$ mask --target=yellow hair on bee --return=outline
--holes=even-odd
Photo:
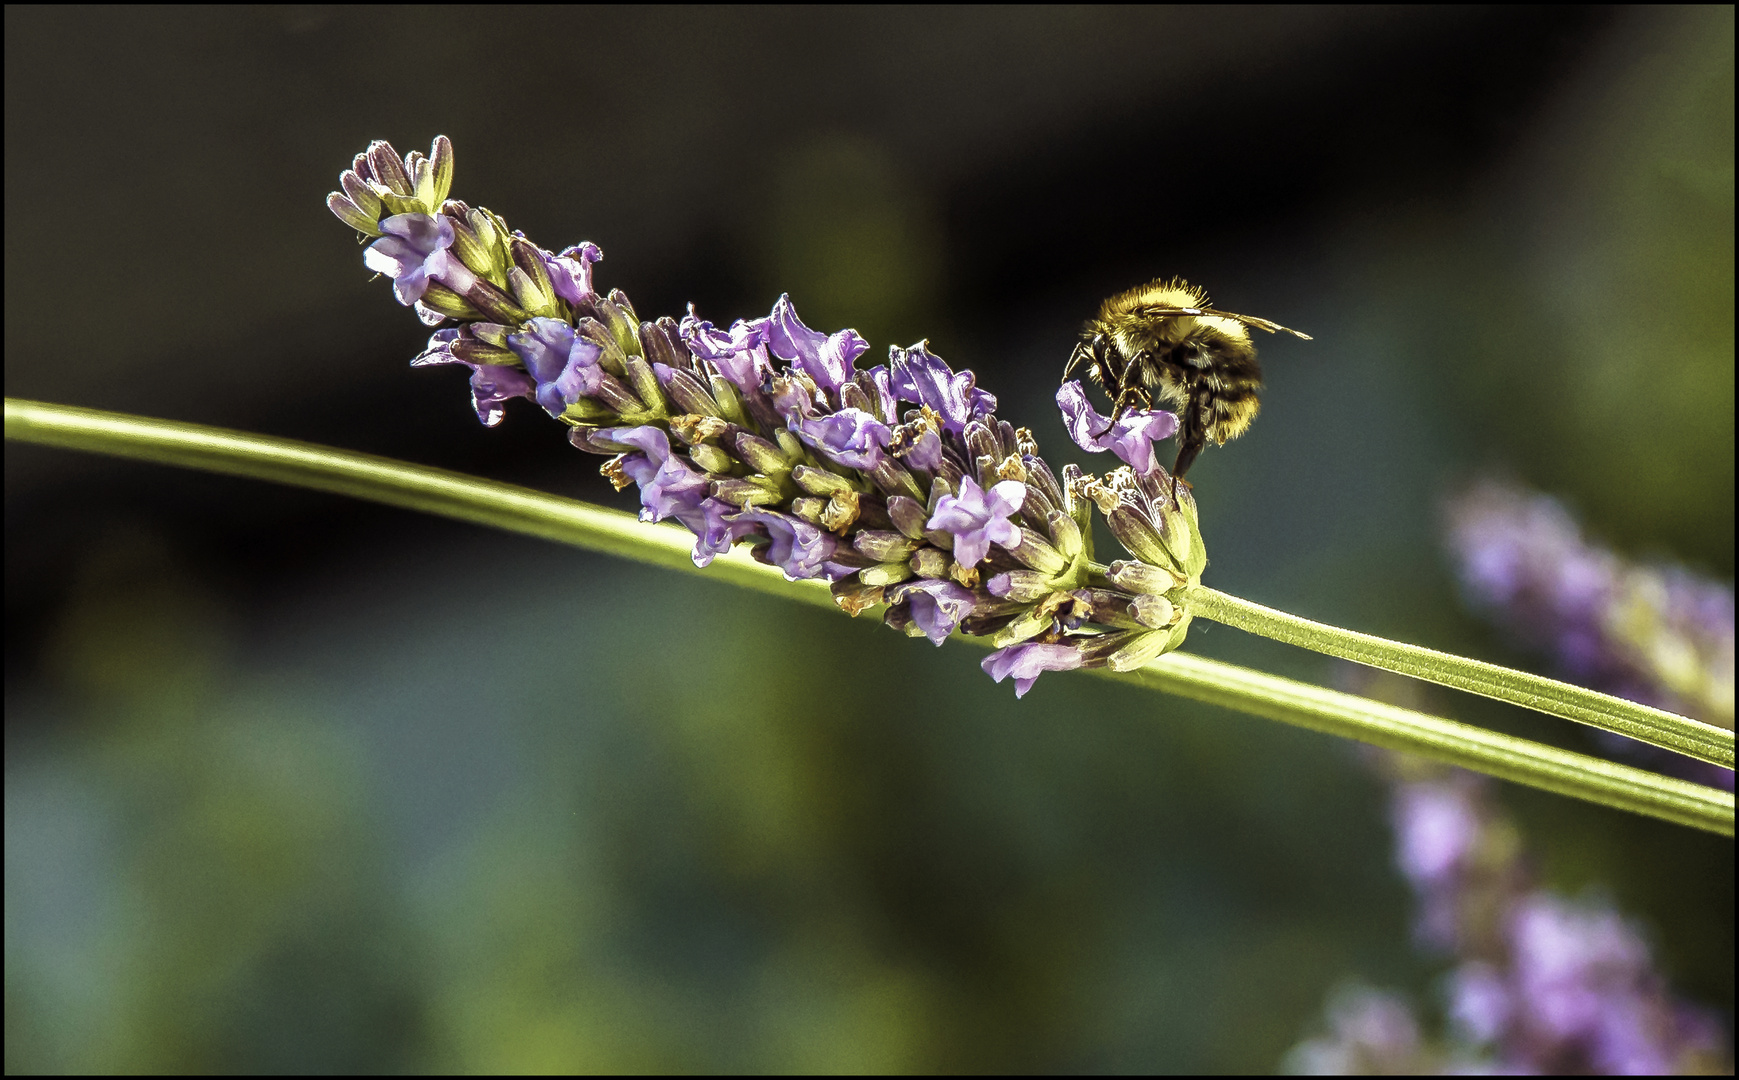
[[[1151,409],[1156,399],[1177,408],[1179,415],[1179,449],[1173,475],[1182,477],[1207,441],[1221,445],[1246,431],[1260,409],[1261,371],[1248,327],[1252,324],[1270,332],[1287,329],[1271,322],[1212,309],[1206,291],[1180,278],[1155,280],[1105,299],[1096,317],[1088,321],[1063,377],[1080,365],[1112,397],[1114,421],[1130,408]]]

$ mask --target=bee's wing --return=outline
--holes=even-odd
[[[1313,340],[1310,335],[1282,326],[1269,320],[1222,311],[1210,308],[1204,308],[1197,311],[1192,311],[1191,314],[1202,314],[1230,318],[1271,333],[1278,331],[1283,331],[1305,340]]]

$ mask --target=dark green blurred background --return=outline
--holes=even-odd
[[[1269,389],[1261,422],[1194,470],[1216,586],[1303,614],[1510,663],[1534,663],[1462,611],[1439,542],[1439,500],[1459,480],[1494,469],[1564,496],[1620,549],[1733,576],[1733,9],[688,10],[6,8],[6,393],[320,440],[627,506],[533,406],[482,430],[457,371],[406,368],[428,334],[362,267],[352,236],[321,204],[352,155],[379,136],[408,151],[445,132],[457,143],[456,196],[492,207],[546,246],[600,242],[600,283],[628,290],[642,313],[757,316],[784,290],[813,327],[857,326],[880,350],[922,338],[993,391],[1056,461],[1075,458],[1049,401],[1074,333],[1100,296],[1158,274],[1189,275],[1225,306],[1308,330],[1316,341],[1264,340]],[[1409,947],[1410,900],[1392,866],[1383,790],[1345,743],[1067,674],[1047,676],[1023,702],[978,672],[981,654],[520,538],[292,490],[27,447],[6,448],[6,1063],[7,1071],[686,1070],[1268,1070],[1312,1026],[1331,987],[1354,976],[1431,999],[1437,963]],[[1733,1016],[1732,842],[1505,787],[1548,883],[1609,895],[1647,927],[1676,986]],[[1198,623],[1189,649],[1321,682],[1344,677],[1322,659]],[[1574,731],[1446,694],[1426,707],[1587,749]]]

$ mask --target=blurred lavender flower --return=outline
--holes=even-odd
[[[1470,603],[1530,646],[1547,651],[1559,672],[1572,680],[1728,728],[1734,725],[1735,663],[1735,612],[1733,588],[1701,579],[1676,566],[1634,564],[1585,539],[1577,523],[1557,500],[1490,479],[1472,485],[1447,504],[1448,544]],[[1687,778],[1732,789],[1734,773],[1613,736],[1602,740]]]
[[[1518,833],[1493,804],[1489,779],[1399,755],[1373,754],[1391,784],[1398,865],[1421,903],[1415,931],[1421,943],[1456,960],[1444,983],[1448,1041],[1440,1046],[1421,1038],[1411,1006],[1393,994],[1365,989],[1337,994],[1327,1009],[1329,1033],[1298,1044],[1286,1061],[1297,1072],[1572,1073],[1641,1074],[1731,1071],[1731,1052],[1713,1016],[1671,997],[1640,932],[1602,900],[1571,901],[1531,884]]]
[[[989,637],[997,649],[983,666],[998,681],[1011,676],[1023,696],[1041,672],[1090,667],[1134,668],[1182,642],[1188,625],[1177,590],[1198,581],[1206,561],[1188,489],[1175,494],[1150,445],[1177,426],[1168,413],[1145,413],[1121,419],[1102,443],[1132,465],[1100,479],[1071,466],[1059,477],[1040,456],[1032,435],[995,417],[996,398],[930,351],[927,343],[890,348],[888,364],[858,370],[868,344],[852,329],[826,333],[804,325],[788,295],[779,298],[768,315],[720,328],[690,308],[685,318],[642,321],[619,289],[602,296],[592,281],[602,251],[586,242],[554,254],[510,230],[497,214],[448,198],[453,168],[452,144],[439,137],[426,158],[376,141],[345,170],[327,204],[340,220],[376,240],[364,256],[368,266],[392,278],[397,297],[431,325],[450,320],[413,364],[462,364],[472,371],[473,403],[482,422],[495,425],[510,398],[525,397],[568,425],[573,445],[608,458],[601,470],[620,489],[637,484],[645,521],[676,520],[695,534],[694,561],[703,566],[738,542],[791,578],[827,580],[840,607],[854,615],[881,604],[888,626],[939,644],[954,632]],[[1132,557],[1104,565],[1093,561],[1091,513],[1097,505]]]

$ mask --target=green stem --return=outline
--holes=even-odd
[[[692,538],[683,530],[643,526],[630,514],[460,474],[309,444],[201,426],[7,398],[7,439],[114,455],[296,485],[366,499],[550,539],[660,567],[698,573],[689,556]],[[1133,673],[1094,673],[1295,725],[1405,751],[1581,799],[1729,836],[1734,832],[1734,795],[1287,679],[1174,652]],[[718,557],[704,574],[747,588],[834,609],[828,587],[816,581],[787,582],[780,573],[737,550]]]
[[[1665,748],[1729,769],[1734,767],[1734,731],[1566,683],[1478,661],[1318,623],[1198,585],[1185,590],[1190,613],[1253,633],[1358,663],[1395,672],[1558,716]]]

